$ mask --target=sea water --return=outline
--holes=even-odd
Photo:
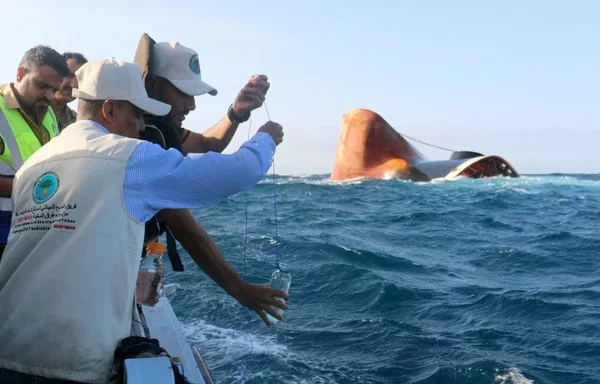
[[[395,180],[331,183],[325,175],[304,177],[277,177],[278,240],[275,238],[272,177],[248,192],[248,250],[244,264],[245,195],[236,195],[211,208],[194,212],[200,223],[209,231],[227,259],[241,275],[245,264],[250,282],[267,284],[276,262],[275,246],[295,274],[284,322],[269,330],[256,314],[245,309],[209,279],[182,250],[186,272],[168,272],[167,279],[182,286],[172,303],[190,339],[201,348],[217,382],[276,383],[473,383],[600,384],[600,175],[550,175],[418,183]]]

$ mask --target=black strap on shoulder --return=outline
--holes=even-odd
[[[177,251],[176,241],[174,237],[168,227],[166,229],[167,253],[168,252],[169,259],[171,263],[173,271],[180,272],[184,271],[184,267],[181,260],[180,256]]]

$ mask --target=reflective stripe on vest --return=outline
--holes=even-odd
[[[9,176],[14,176],[19,169],[30,156],[41,147],[40,142],[18,109],[9,109],[6,105],[3,96],[0,96],[0,135],[4,143],[4,151],[0,156],[0,175]],[[58,135],[58,125],[56,117],[52,109],[49,107],[42,124],[47,131],[51,140]],[[10,198],[0,198],[0,210],[5,211],[11,211],[12,205]]]

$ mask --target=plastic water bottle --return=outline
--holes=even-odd
[[[286,264],[278,263],[278,269],[273,272],[270,283],[271,288],[277,289],[282,291],[287,294],[291,285],[292,277]],[[269,320],[273,323],[280,321],[269,314],[267,314]],[[271,307],[278,313],[280,314],[284,311],[280,307]],[[277,300],[283,301],[283,299],[279,299]]]
[[[136,299],[139,304],[150,306],[154,306],[163,294],[163,288],[165,271],[162,258],[165,251],[165,245],[157,242],[149,242],[146,247],[146,256],[142,259],[136,283]]]

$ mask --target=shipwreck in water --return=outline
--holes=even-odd
[[[459,177],[472,178],[478,178],[498,176],[513,177],[519,176],[516,170],[502,157],[494,155],[484,155],[476,152],[466,151],[454,151],[448,160],[430,161],[393,128],[379,115],[369,110],[363,109],[354,109],[345,113],[342,120],[342,127],[331,178],[334,182],[358,178],[386,179],[397,178],[406,179],[414,181],[428,181],[439,178],[454,179]]]

